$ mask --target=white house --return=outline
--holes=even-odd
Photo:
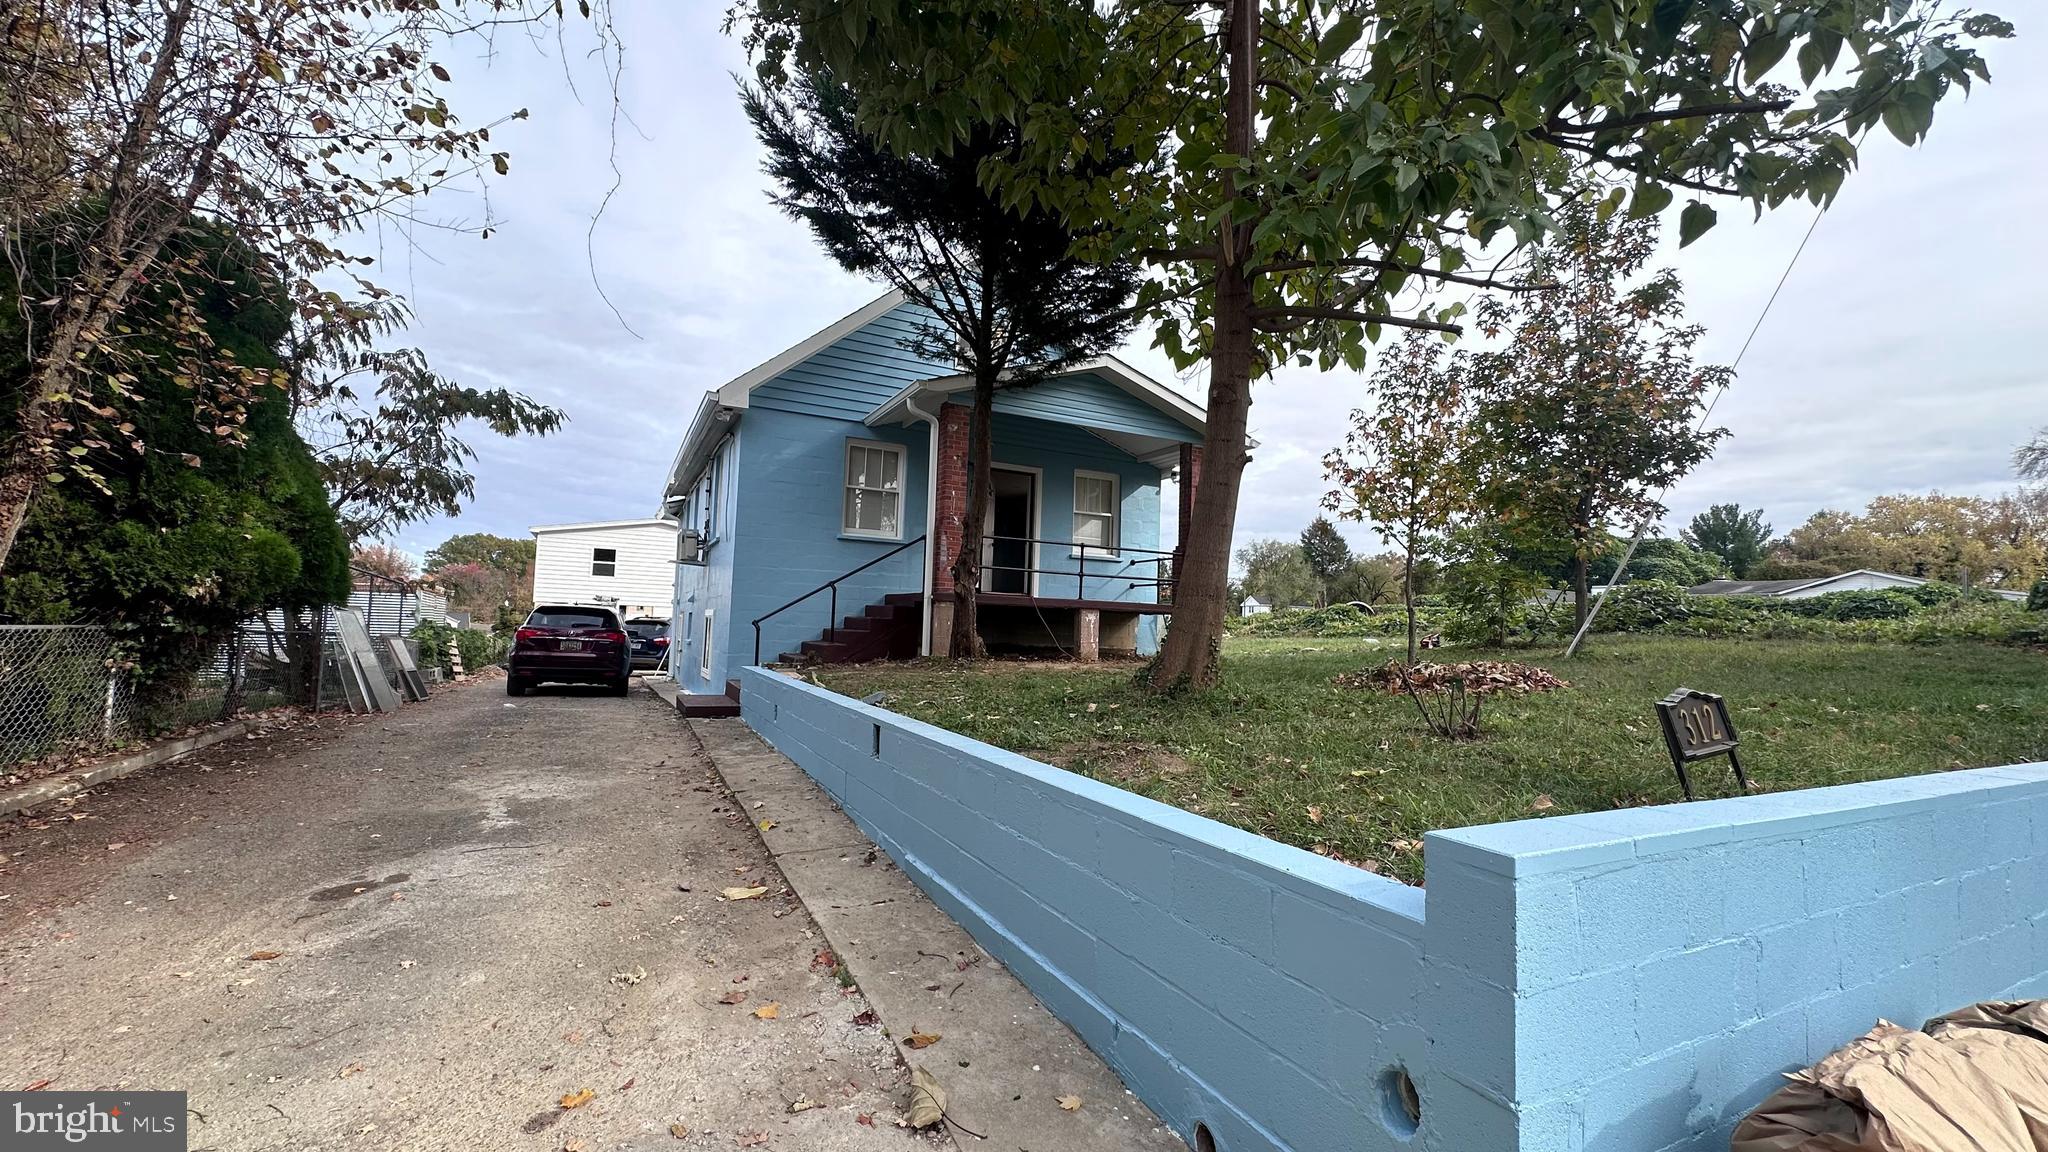
[[[675,576],[676,522],[666,519],[654,518],[537,526],[529,529],[536,542],[534,603],[601,605],[614,608],[623,619],[639,616],[670,617]]]
[[[1267,614],[1272,611],[1272,606],[1253,596],[1246,596],[1241,605],[1241,615],[1247,618],[1258,615]]]
[[[1789,599],[1805,599],[1836,592],[1855,590],[1905,590],[1927,584],[1924,579],[1873,570],[1860,569],[1827,577],[1771,580],[1715,580],[1687,589],[1691,594],[1709,596],[1761,596]],[[2024,600],[2025,593],[1992,588],[1994,594],[2009,600]]]

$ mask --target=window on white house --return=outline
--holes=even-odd
[[[712,670],[712,635],[715,610],[707,609],[703,616],[703,627],[699,650],[699,670],[701,678],[710,678]]]
[[[847,535],[894,539],[901,536],[903,451],[901,447],[866,441],[848,441],[843,507],[842,530]]]
[[[1119,505],[1119,478],[1108,474],[1076,471],[1075,475],[1072,540],[1076,544],[1115,551],[1118,543],[1117,516]]]
[[[615,575],[617,556],[616,548],[593,548],[592,553],[591,576],[611,577]]]

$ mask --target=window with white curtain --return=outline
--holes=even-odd
[[[892,539],[901,538],[903,450],[900,446],[860,440],[848,440],[843,505],[842,530],[845,535]]]
[[[1104,473],[1077,471],[1074,478],[1074,495],[1072,540],[1074,544],[1114,551],[1118,545],[1119,482],[1116,476]]]

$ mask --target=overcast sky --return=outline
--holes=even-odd
[[[456,380],[514,388],[567,411],[568,427],[542,440],[502,441],[476,429],[478,497],[458,520],[409,525],[393,542],[416,557],[460,530],[524,536],[529,525],[651,515],[676,444],[700,396],[871,299],[882,289],[841,271],[767,201],[757,150],[733,92],[744,54],[717,29],[724,4],[616,0],[626,53],[620,96],[629,121],[614,129],[602,71],[581,50],[502,45],[496,59],[452,57],[451,105],[472,122],[525,106],[532,116],[493,132],[513,168],[489,193],[498,228],[490,239],[434,232],[385,237],[385,283],[410,295],[419,315],[410,337]],[[1760,506],[1781,533],[1822,507],[1859,508],[1874,495],[1907,490],[1991,494],[2011,486],[2010,451],[2048,417],[2048,301],[2039,278],[2048,261],[2048,169],[2033,151],[2039,108],[2048,104],[2048,39],[2028,21],[2019,39],[1989,46],[1994,83],[1939,107],[1930,142],[1910,151],[1880,131],[1866,142],[1862,165],[1816,230],[1712,418],[1733,434],[1668,496],[1672,531],[1712,502]],[[1255,386],[1252,431],[1261,446],[1247,473],[1236,541],[1299,534],[1325,488],[1319,463],[1360,398],[1360,377],[1289,369]],[[1793,203],[1754,223],[1732,202],[1707,237],[1669,258],[1682,272],[1693,318],[1708,328],[1701,357],[1724,364],[1736,355],[1815,214]],[[1176,377],[1141,329],[1124,357],[1164,380]],[[428,214],[474,220],[480,206],[437,194]],[[614,139],[622,183],[585,243],[608,186]],[[1379,548],[1360,528],[1345,526],[1357,545]],[[1205,377],[1180,382],[1199,399]]]

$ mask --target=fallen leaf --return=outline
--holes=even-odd
[[[32,1082],[25,1086],[21,1091],[28,1092],[41,1091],[49,1086],[53,1082],[53,1078],[43,1078]]]
[[[631,1077],[625,1082],[615,1089],[615,1092],[625,1092],[631,1090],[637,1082],[637,1077]]]
[[[765,895],[768,890],[764,885],[759,887],[731,887],[724,889],[723,896],[728,900],[742,900],[755,899]]]
[[[1083,1102],[1078,1095],[1067,1095],[1056,1098],[1061,1110],[1072,1112],[1081,1109]]]
[[[735,1005],[743,1003],[748,999],[748,993],[738,990],[734,990],[723,994],[720,998],[721,1003],[729,1005]]]
[[[856,1115],[856,1123],[873,1128],[876,1125],[872,1113],[861,1113]]]
[[[347,1079],[350,1076],[364,1071],[364,1067],[362,1063],[358,1062],[351,1062],[339,1071],[339,1078]]]
[[[598,900],[595,905],[597,907],[609,907],[613,906],[613,902],[609,900]]]
[[[815,954],[811,965],[813,970],[822,971],[832,970],[837,967],[837,958],[830,948],[819,951]]]
[[[1306,814],[1312,823],[1321,824],[1324,816],[1323,809],[1319,806],[1311,805],[1306,808]]]
[[[1555,807],[1555,801],[1547,794],[1541,794],[1529,805],[1533,811],[1545,811]]]
[[[941,1038],[941,1034],[930,1034],[914,1029],[904,1042],[907,1046],[915,1050],[921,1050],[937,1043]]]
[[[416,966],[417,962],[415,959],[401,959],[399,965],[401,969],[410,969]]]
[[[771,1002],[756,1009],[753,1013],[757,1018],[768,1020],[779,1018],[780,1007],[779,1002]]]
[[[587,1141],[580,1139],[572,1139],[565,1143],[563,1147],[563,1152],[586,1152],[588,1146]]]
[[[635,986],[643,982],[648,974],[643,966],[638,965],[631,971],[614,972],[610,978],[611,983],[631,986]]]
[[[668,1130],[672,1137],[679,1140],[686,1139],[690,1134],[690,1130],[688,1126],[679,1122],[669,1124]]]
[[[874,1011],[870,1009],[856,1014],[851,1021],[855,1026],[864,1027],[872,1027],[877,1025],[878,1019]]]
[[[247,959],[254,961],[267,961],[280,958],[284,953],[273,950],[259,950],[248,954]]]
[[[762,831],[771,830],[777,826],[777,822],[771,819],[763,819],[757,822],[757,828]]]
[[[106,846],[108,851],[117,851],[127,846],[125,842],[113,842]]]
[[[944,1089],[928,1071],[921,1067],[915,1067],[912,1073],[912,1088],[908,1113],[906,1120],[908,1126],[915,1129],[930,1127],[943,1121],[948,1096]]]
[[[594,1089],[586,1087],[573,1093],[563,1095],[559,1101],[559,1106],[564,1110],[571,1110],[582,1107],[595,1098],[596,1094]]]
[[[766,1132],[755,1132],[748,1134],[743,1134],[736,1137],[736,1145],[743,1148],[760,1146],[766,1144],[770,1138]]]
[[[804,1096],[800,1096],[788,1105],[788,1113],[795,1114],[815,1109],[823,1106]]]

